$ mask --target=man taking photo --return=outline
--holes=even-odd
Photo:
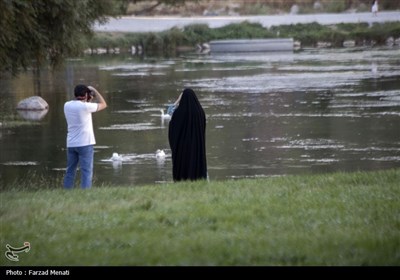
[[[90,188],[92,184],[93,169],[94,146],[96,143],[93,128],[92,117],[92,113],[100,111],[107,107],[107,103],[99,92],[93,87],[80,84],[75,87],[74,92],[75,99],[65,103],[64,108],[64,112],[68,127],[67,138],[67,167],[64,179],[64,188],[69,189],[73,188],[75,179],[76,171],[79,163],[81,175],[81,188],[86,189]],[[92,99],[96,99],[97,102],[91,103]]]

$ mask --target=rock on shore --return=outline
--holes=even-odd
[[[41,97],[39,96],[34,96],[27,98],[20,101],[17,106],[17,110],[47,110],[49,107],[48,103]]]

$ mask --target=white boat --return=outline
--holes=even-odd
[[[294,42],[293,38],[273,38],[269,39],[247,39],[225,40],[214,40],[209,42],[211,52],[259,52],[282,51],[293,51],[294,46]]]

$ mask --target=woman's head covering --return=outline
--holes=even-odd
[[[207,165],[206,160],[205,137],[206,120],[204,111],[198,100],[196,95],[192,89],[186,88],[183,92],[180,100],[179,105],[173,114],[169,126],[169,142],[172,153],[173,173],[173,181],[205,179],[207,178]]]

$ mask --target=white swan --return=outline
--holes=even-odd
[[[156,158],[165,158],[166,154],[165,154],[164,150],[162,150],[158,149],[156,152]]]
[[[121,156],[117,153],[113,153],[111,159],[113,161],[122,161],[122,156]]]
[[[161,109],[160,111],[161,113],[161,118],[164,119],[171,119],[171,115],[167,114],[164,114],[164,110]]]

